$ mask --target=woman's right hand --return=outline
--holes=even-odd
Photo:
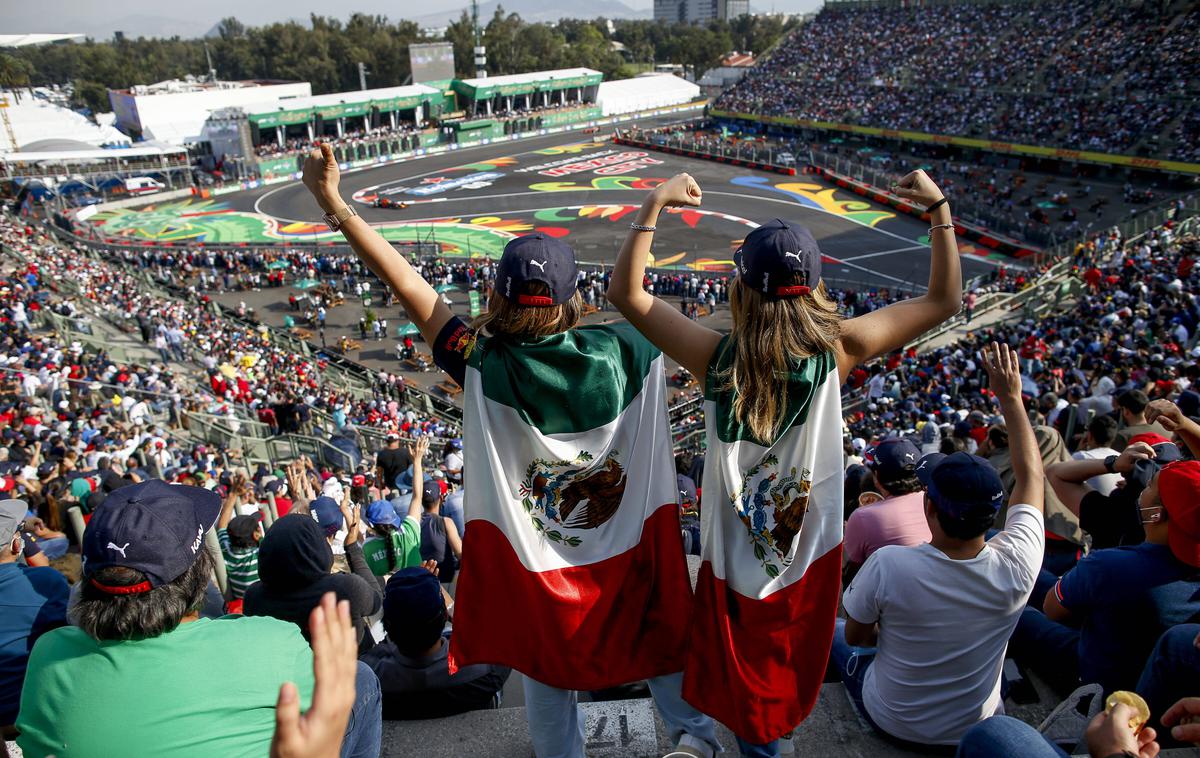
[[[918,169],[905,176],[895,185],[890,189],[894,194],[926,207],[942,199],[943,195],[941,190],[923,170]]]
[[[686,206],[697,207],[701,205],[702,199],[702,192],[698,184],[693,177],[686,173],[681,173],[655,188],[652,192],[652,197],[657,204],[663,207],[679,207]]]
[[[324,212],[330,213],[346,205],[341,199],[339,190],[340,170],[331,146],[327,143],[321,143],[308,153],[304,161],[302,172],[302,180]]]

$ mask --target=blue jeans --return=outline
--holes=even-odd
[[[1034,727],[1014,718],[1002,715],[991,717],[977,724],[965,733],[958,747],[957,758],[1009,758],[1013,756],[1024,758],[1067,758],[1068,754],[1056,745],[1043,737]]]
[[[845,639],[846,620],[839,618],[836,622],[830,657],[840,674],[848,695],[858,711],[877,732],[884,732],[871,719],[865,707],[863,693],[866,672],[873,660],[876,652],[876,648],[855,647],[848,644]]]
[[[356,694],[340,752],[340,758],[378,758],[381,750],[382,728],[382,705],[380,685],[377,676],[365,662],[358,661],[355,682]]]
[[[1009,654],[1038,673],[1060,692],[1070,692],[1079,685],[1079,658],[1078,647],[1080,636],[1079,631],[1050,620],[1042,611],[1026,607],[1020,617],[1009,642]]]
[[[1169,729],[1162,728],[1158,720],[1169,707],[1183,697],[1195,696],[1197,692],[1196,682],[1200,680],[1200,652],[1193,643],[1200,631],[1200,624],[1180,624],[1166,631],[1160,638],[1141,675],[1136,690],[1147,702],[1153,715],[1152,724],[1157,728],[1159,744],[1164,748],[1183,746],[1172,738]]]
[[[66,554],[69,546],[69,540],[65,537],[58,537],[45,540],[38,541],[37,545],[42,551],[48,560],[54,560],[61,557]]]
[[[780,755],[779,750],[779,740],[774,740],[768,743],[762,744],[756,744],[747,742],[740,737],[736,737],[737,744],[742,758],[776,758]]]
[[[584,725],[578,709],[578,692],[552,687],[523,676],[525,700],[531,739],[537,758],[582,758],[585,753]],[[682,672],[646,680],[673,744],[685,733],[708,744],[715,752],[721,749],[716,737],[714,721],[684,701],[681,694]]]

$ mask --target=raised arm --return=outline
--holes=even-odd
[[[1078,516],[1083,498],[1094,490],[1086,484],[1089,479],[1109,473],[1103,459],[1064,460],[1046,468],[1046,476],[1054,492],[1068,509]],[[1144,442],[1139,442],[1127,447],[1117,458],[1112,471],[1124,476],[1130,473],[1138,460],[1151,459],[1155,457],[1154,449]]]
[[[607,292],[607,298],[648,340],[686,369],[704,386],[706,370],[721,337],[719,333],[698,324],[676,309],[645,291],[642,285],[654,231],[631,228],[620,251]],[[654,228],[664,207],[686,206],[698,207],[701,203],[702,193],[697,183],[687,174],[680,174],[650,192],[632,223],[639,227]]]
[[[1200,425],[1183,414],[1176,404],[1168,400],[1160,399],[1150,403],[1146,411],[1147,424],[1158,423],[1165,429],[1179,436],[1194,457],[1200,457]]]
[[[1044,510],[1045,487],[1042,457],[1021,397],[1021,378],[1017,354],[1005,343],[991,343],[985,348],[983,358],[991,389],[999,401],[1009,437],[1009,446],[1015,482],[1009,496],[1010,504],[1027,504],[1040,511]]]
[[[423,511],[422,499],[423,495],[423,479],[422,460],[429,447],[429,437],[418,437],[413,445],[406,447],[412,459],[413,475],[412,498],[410,502],[407,517],[415,519],[419,522]]]
[[[356,215],[342,221],[340,230],[355,252],[368,268],[394,291],[409,317],[418,328],[427,343],[433,345],[441,329],[452,317],[451,311],[434,290],[384,238],[360,217]],[[303,168],[303,180],[324,213],[331,214],[347,207],[339,192],[340,171],[330,145],[324,142],[306,156]]]
[[[838,361],[840,378],[844,381],[853,367],[879,355],[898,349],[957,313],[962,302],[962,281],[959,257],[950,211],[947,203],[942,203],[932,213],[930,238],[932,249],[929,280],[926,294],[900,302],[844,322],[839,343]],[[923,171],[917,170],[904,177],[893,190],[895,194],[925,206],[934,205],[944,199],[941,190]]]

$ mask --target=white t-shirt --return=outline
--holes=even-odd
[[[1003,711],[1000,689],[1003,660],[1008,640],[1029,597],[1042,562],[1045,539],[1043,515],[1029,505],[1016,505],[1009,508],[1004,530],[991,539],[976,558],[954,561],[929,543],[912,547],[886,546],[873,553],[844,594],[843,603],[849,616],[862,623],[880,622],[877,655],[865,675],[863,693],[866,710],[879,726],[900,739],[931,744],[954,744],[976,723]]]

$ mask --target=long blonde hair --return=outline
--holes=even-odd
[[[734,413],[737,421],[748,428],[755,438],[763,442],[773,442],[787,406],[788,377],[792,365],[796,360],[833,351],[841,333],[841,318],[822,281],[807,295],[773,300],[746,286],[740,277],[731,282],[729,293],[733,327],[724,349],[733,351],[731,367],[725,374],[722,389],[735,393]]]
[[[577,325],[583,313],[583,301],[578,289],[567,303],[554,306],[527,306],[513,303],[493,288],[488,299],[488,310],[473,321],[472,329],[485,331],[492,336],[511,336],[521,338],[532,338],[548,336],[569,330]],[[524,294],[547,296],[551,291],[544,283],[535,281],[529,283]]]

